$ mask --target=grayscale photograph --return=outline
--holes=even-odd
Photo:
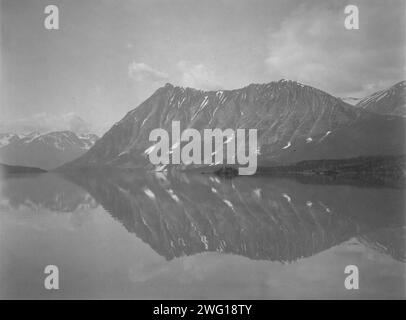
[[[152,316],[167,316],[228,315],[253,316],[256,300],[406,300],[406,159],[405,136],[406,114],[406,4],[404,0],[35,0],[0,0],[0,300],[159,300],[147,312]],[[194,307],[180,302],[187,300],[197,301]],[[172,299],[172,308],[164,303]]]

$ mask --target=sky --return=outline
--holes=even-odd
[[[406,8],[403,0],[210,0],[0,0],[0,39],[1,43],[0,60],[0,121],[10,121],[42,114],[59,115],[72,112],[97,126],[108,128],[166,83],[206,90],[239,88],[252,83],[266,83],[284,78],[298,81],[342,97],[361,97],[390,86],[406,78],[405,59],[406,45],[405,32]],[[344,26],[344,7],[349,4],[358,5],[360,30],[347,30]],[[59,8],[59,30],[48,30],[44,28],[45,8],[50,3]]]

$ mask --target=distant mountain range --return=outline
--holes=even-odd
[[[148,140],[150,131],[155,128],[163,128],[171,132],[171,121],[178,120],[181,124],[181,129],[194,128],[201,131],[206,128],[254,128],[258,129],[259,157],[260,164],[272,164],[294,162],[311,159],[336,159],[375,155],[398,155],[404,153],[405,118],[398,116],[404,103],[405,82],[399,83],[385,91],[362,100],[355,106],[318,89],[294,81],[282,80],[265,84],[252,84],[244,88],[233,90],[207,91],[178,87],[168,84],[158,90],[148,99],[130,112],[110,129],[88,152],[65,167],[105,166],[154,169],[147,157],[146,150],[154,144]]]
[[[0,132],[9,127],[10,132],[0,133],[0,161],[7,164],[34,167],[50,170],[65,164],[64,168],[98,166],[105,166],[127,168],[141,168],[157,170],[149,161],[147,151],[153,144],[149,139],[149,133],[156,128],[164,128],[170,133],[172,121],[180,121],[181,129],[194,128],[202,132],[206,128],[232,129],[243,128],[254,128],[258,130],[258,166],[277,165],[307,160],[354,158],[362,156],[399,155],[404,154],[406,114],[405,95],[405,81],[400,82],[389,88],[375,93],[363,99],[352,98],[346,99],[335,97],[318,89],[293,81],[282,80],[265,84],[252,84],[244,88],[233,90],[205,91],[188,88],[178,87],[168,84],[158,89],[154,94],[119,121],[96,143],[97,136],[89,133],[90,127],[88,123],[73,113],[55,117],[44,114],[7,124],[0,122]],[[70,128],[70,130],[44,131],[48,128]],[[25,133],[31,129],[36,129],[35,133]],[[344,102],[351,100],[352,104]]]
[[[11,133],[0,133],[0,161],[7,164],[21,166],[36,167],[48,170],[53,169],[82,155],[93,146],[98,137],[93,134],[87,134],[77,135],[70,131],[60,131],[62,132],[38,133],[33,133],[25,135],[19,135]]]

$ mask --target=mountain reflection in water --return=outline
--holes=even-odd
[[[55,174],[40,175],[35,178],[10,179],[3,187],[3,195],[8,197],[10,206],[24,205],[43,207],[56,211],[71,212],[78,208],[95,207],[98,203],[127,229],[168,260],[186,255],[192,255],[203,252],[219,252],[245,256],[251,259],[290,262],[304,257],[308,257],[354,238],[375,250],[389,254],[397,260],[405,261],[404,221],[404,189],[362,188],[343,185],[307,185],[291,180],[249,177],[224,180],[214,176],[182,173],[172,174],[125,171],[78,173],[65,176],[69,182]]]

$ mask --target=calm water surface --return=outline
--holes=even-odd
[[[197,174],[179,174],[175,175],[129,172],[117,172],[94,175],[75,174],[65,178],[57,174],[27,175],[2,178],[0,184],[0,299],[53,298],[207,299],[332,298],[346,299],[391,298],[405,298],[405,237],[404,190],[399,189],[337,185],[309,184],[293,180],[250,177],[223,180],[212,176]],[[60,267],[60,291],[48,291],[44,289],[44,267],[51,264]],[[349,291],[344,288],[345,265],[357,265],[360,272],[360,289]]]

